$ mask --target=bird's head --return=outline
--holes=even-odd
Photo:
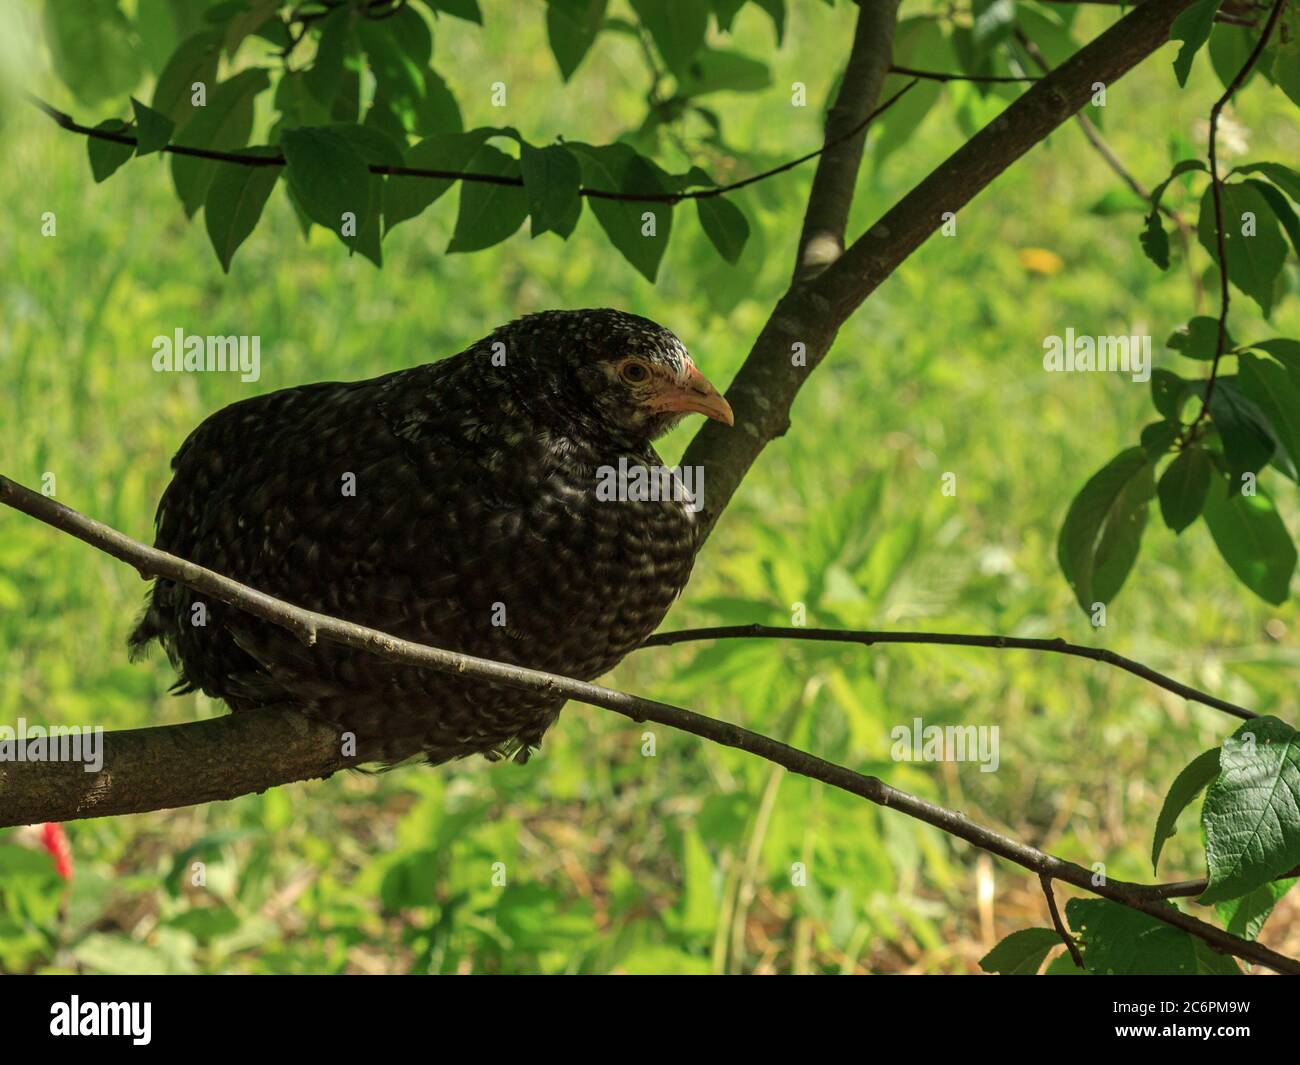
[[[570,311],[550,311],[528,316],[507,326],[528,375],[544,393],[544,407],[587,428],[630,443],[646,443],[668,431],[687,414],[698,413],[733,426],[732,407],[695,365],[684,345],[672,332],[645,318],[608,308]],[[512,356],[507,342],[507,364]]]

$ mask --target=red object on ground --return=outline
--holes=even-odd
[[[70,844],[61,824],[48,822],[41,825],[41,845],[52,855],[58,875],[66,880],[70,880],[73,872],[72,854]]]

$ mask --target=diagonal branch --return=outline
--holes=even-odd
[[[961,814],[761,734],[681,708],[552,674],[413,643],[375,630],[293,606],[194,564],[144,544],[0,475],[0,501],[134,566],[144,577],[164,577],[291,630],[308,642],[321,638],[377,654],[390,660],[567,698],[613,711],[638,722],[652,721],[761,757],[785,768],[912,817],[1032,871],[1144,912],[1200,939],[1218,950],[1285,973],[1300,974],[1300,962],[1183,913],[1166,900],[1166,886],[1098,879],[1092,871],[974,823]],[[236,714],[197,723],[104,734],[103,770],[92,774],[79,762],[0,762],[0,826],[133,812],[226,798],[348,768],[353,763],[339,753],[334,731],[287,710]]]

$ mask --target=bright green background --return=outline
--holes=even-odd
[[[77,871],[62,915],[58,888],[0,832],[0,970],[185,971],[968,971],[998,936],[1045,919],[1034,879],[915,824],[737,753],[588,707],[571,706],[527,767],[472,762],[299,784],[217,805],[69,825]],[[808,623],[1058,636],[1106,646],[1239,702],[1294,720],[1297,610],[1268,608],[1236,582],[1200,523],[1176,540],[1153,516],[1138,565],[1100,632],[1090,628],[1055,565],[1055,536],[1072,495],[1151,419],[1147,388],[1119,375],[1047,375],[1040,368],[1045,335],[1151,333],[1158,365],[1196,375],[1162,340],[1195,311],[1186,263],[1161,276],[1138,251],[1139,215],[1088,212],[1118,182],[1071,124],[962,211],[956,238],[933,237],[850,321],[794,407],[792,432],[768,448],[720,524],[669,624],[788,620],[794,603],[806,604]],[[685,207],[655,287],[618,257],[588,212],[570,242],[521,233],[484,254],[443,256],[455,216],[454,192],[387,240],[382,273],[318,229],[305,245],[281,191],[223,279],[200,220],[187,225],[159,159],[134,160],[103,186],[92,184],[84,143],[18,102],[0,111],[0,470],[30,486],[52,471],[60,500],[146,541],[171,455],[192,426],[227,402],[303,382],[364,377],[452,354],[514,315],[551,307],[619,306],[674,328],[715,382],[728,382],[787,280],[811,166],[738,194],[755,230],[738,268],[722,263]],[[938,801],[1112,876],[1148,880],[1150,831],[1166,787],[1183,764],[1232,730],[1233,721],[1098,665],[1012,651],[795,646],[748,642],[640,652],[606,682],[749,725]],[[123,644],[145,590],[131,569],[8,510],[0,515],[0,719],[128,727],[186,721],[223,711],[202,696],[170,697],[164,662],[127,663]],[[541,4],[488,5],[486,29],[442,19],[434,60],[460,99],[467,126],[512,123],[531,139],[609,140],[640,120],[646,78],[633,43],[608,34],[566,87],[545,44]],[[817,145],[821,108],[850,32],[851,10],[796,3],[780,51],[761,11],[742,12],[732,44],[772,63],[768,93],[715,97],[730,140],[775,163]],[[1203,150],[1205,117],[1221,86],[1200,57],[1187,92],[1175,88],[1170,46],[1108,94],[1106,138],[1148,186],[1167,174],[1174,130]],[[865,164],[851,231],[858,231],[964,140],[950,113],[957,88],[881,168]],[[153,374],[151,338],[174,331],[260,334],[263,378]],[[1001,726],[1001,769],[890,762],[890,726],[924,721]],[[1229,113],[1257,159],[1300,159],[1294,106],[1260,83]],[[4,34],[22,83],[93,124],[46,72],[28,9],[4,5]],[[1293,296],[1268,325],[1239,293],[1233,311],[1234,336],[1296,335],[1300,318]],[[1166,849],[1161,878],[1201,875],[1193,813]],[[1283,904],[1264,938],[1280,945],[1296,912]],[[1293,485],[1273,483],[1291,529],[1298,529]],[[490,84],[508,83],[508,111],[489,106]],[[807,82],[809,107],[790,107],[790,82]],[[206,862],[206,888],[189,883],[193,861]],[[694,422],[662,448],[675,460]],[[45,211],[57,214],[57,237],[39,235]],[[939,491],[946,471],[958,475],[955,499]],[[791,885],[795,862],[806,863],[807,886]]]

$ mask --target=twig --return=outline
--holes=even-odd
[[[653,634],[639,646],[644,648],[713,639],[766,638],[859,644],[866,646],[881,644],[939,645],[1040,651],[1079,657],[1111,665],[1173,693],[1244,720],[1250,720],[1261,716],[1248,709],[1182,683],[1139,662],[1106,649],[1070,643],[1061,638],[1031,638],[996,635],[858,630],[825,628],[781,627],[752,624],[694,628]]]
[[[410,642],[376,630],[294,606],[180,558],[148,546],[0,475],[0,501],[135,567],[141,574],[170,580],[293,631],[374,653],[391,661],[574,700],[616,712],[637,722],[652,721],[761,757],[794,772],[903,813],[1030,870],[1138,910],[1197,937],[1219,950],[1284,973],[1300,974],[1300,962],[1187,915],[1159,896],[1163,887],[1112,880],[1094,884],[1094,872],[972,822],[963,815],[756,732],[681,708],[565,677]],[[129,791],[136,782],[153,787],[155,796],[173,786],[172,805],[234,795],[190,797],[206,769],[195,756],[204,753],[224,764],[262,757],[266,770],[258,790],[288,782],[258,735],[263,715],[246,713],[190,725],[166,726],[104,736],[105,770],[93,784],[73,788],[82,767],[72,762],[5,763],[0,768],[0,826],[136,811]],[[116,757],[112,737],[127,736],[138,765]],[[351,764],[337,754],[331,764],[317,754],[312,767],[330,772]],[[201,732],[204,747],[187,747],[181,737]],[[221,743],[220,731],[226,723],[239,744]],[[271,714],[268,728],[283,729],[285,716]]]
[[[1050,915],[1055,929],[1067,948],[1072,959],[1078,968],[1082,969],[1086,968],[1082,956],[1074,939],[1064,924],[1057,905],[1052,886],[1052,879],[1046,872],[1040,875],[1040,883],[1048,904]]]
[[[1031,83],[1041,79],[1031,76],[1009,76],[956,74],[919,70],[903,66],[891,65],[888,72],[901,75],[914,77],[923,80],[930,80],[942,82],[962,82],[995,84],[1010,83]]]
[[[817,157],[863,131],[918,82],[914,79],[869,114],[852,129],[804,155],[754,175],[725,185],[674,193],[634,193],[581,187],[578,192],[583,197],[609,200],[675,204],[683,201],[718,197],[780,174]],[[495,174],[377,164],[370,164],[367,169],[373,174],[461,181],[523,187],[523,178]],[[287,164],[283,154],[257,155],[172,144],[162,147],[163,152],[252,167],[279,167]],[[85,126],[33,94],[25,93],[26,99],[64,129],[91,138],[132,146],[137,144],[136,138],[129,134]]]
[[[1217,129],[1221,112],[1244,82],[1261,55],[1278,21],[1286,0],[1274,0],[1273,6],[1259,38],[1244,64],[1211,109],[1209,123],[1208,156],[1214,213],[1219,274],[1221,307],[1218,319],[1215,355],[1198,414],[1181,438],[1183,448],[1195,439],[1199,427],[1208,416],[1222,358],[1227,349],[1227,326],[1230,304],[1230,291],[1222,199],[1222,183],[1219,176],[1217,152]]]

